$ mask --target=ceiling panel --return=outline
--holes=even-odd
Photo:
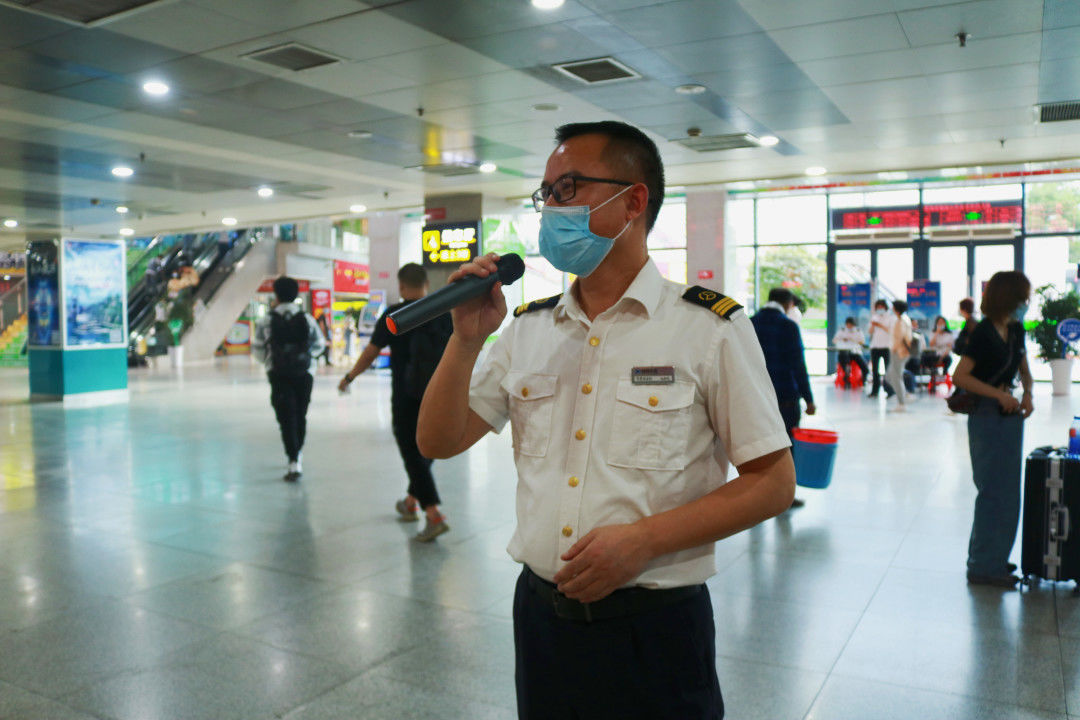
[[[955,95],[1017,87],[1036,87],[1039,82],[1039,65],[1034,63],[932,75],[927,76],[927,81],[934,96],[950,94]]]
[[[1038,92],[1037,87],[1016,87],[953,95],[945,95],[935,98],[935,110],[944,113],[974,112],[987,110],[1010,109],[1025,105],[1032,106],[1037,102]]]
[[[1043,103],[1080,99],[1080,58],[1068,58],[1043,62],[1040,67],[1040,80],[1038,96],[1038,102]]]
[[[918,75],[923,73],[919,58],[920,51],[911,49],[866,53],[857,55],[809,61],[801,63],[797,66],[814,82],[823,87],[893,79]]]
[[[138,109],[146,105],[147,99],[138,87],[126,81],[107,78],[77,84],[54,90],[53,94],[79,101],[105,106],[109,108],[129,110]]]
[[[722,96],[756,95],[771,92],[783,92],[801,90],[813,90],[819,92],[816,85],[797,64],[784,64],[760,68],[751,73],[743,72],[706,73],[690,76],[693,81],[704,85],[713,92]]]
[[[49,37],[24,47],[29,52],[86,66],[95,70],[111,73],[125,74],[164,63],[188,53],[100,29],[76,29],[60,35]]]
[[[1080,57],[1080,25],[1072,27],[1064,28],[1047,31],[1042,34],[1041,59],[1045,61]]]
[[[815,88],[810,90],[776,93],[732,98],[739,108],[760,122],[775,130],[784,130],[809,127],[816,127],[847,123],[848,119],[821,90]]]
[[[20,112],[52,119],[74,122],[102,116],[114,112],[112,109],[89,103],[84,103],[43,93],[38,93],[0,84],[0,108],[16,109]]]
[[[417,85],[415,80],[398,75],[367,62],[350,62],[315,69],[300,73],[294,73],[287,79],[291,82],[318,88],[337,95],[353,98]]]
[[[280,110],[290,110],[310,105],[321,104],[337,100],[338,96],[316,89],[278,79],[263,79],[263,80],[215,93],[212,97],[237,103],[241,105]]]
[[[315,125],[322,125],[348,129],[362,129],[365,123],[375,120],[398,117],[399,113],[366,103],[347,99],[340,99],[322,104],[309,106],[303,109],[302,115]],[[344,136],[345,132],[337,131],[338,135]]]
[[[587,15],[591,12],[576,0],[568,0],[559,8],[550,11],[540,10],[525,2],[508,2],[504,0],[456,0],[450,3],[443,0],[413,0],[387,7],[386,11],[396,17],[419,27],[425,28],[445,38],[456,41],[497,34],[515,32],[568,21]]]
[[[969,41],[966,47],[960,48],[957,42],[917,48],[917,56],[922,72],[929,74],[990,67],[1039,61],[1041,52],[1041,37],[1037,32],[984,39],[974,38]]]
[[[1006,140],[1006,147],[1012,141],[1018,138],[1031,137],[1036,134],[1036,125],[1032,125],[987,127],[964,127],[950,131],[954,142],[963,143],[992,141],[998,143],[999,147],[1002,139]]]
[[[412,79],[422,84],[436,83],[455,79],[505,71],[506,66],[470,49],[457,45],[445,44],[392,55],[383,56],[369,61],[373,67],[381,68],[400,76]]]
[[[925,77],[913,77],[879,81],[871,83],[857,83],[827,88],[825,92],[843,112],[853,116],[874,117],[873,111],[885,108],[905,107],[911,109],[913,114],[924,114],[931,111],[928,105],[928,99],[932,97],[929,85]]]
[[[811,2],[801,2],[790,0],[742,0],[742,5],[764,30],[773,30],[843,21],[848,19],[926,7],[933,7],[939,3],[934,0],[815,0]]]
[[[468,46],[508,67],[521,68],[603,56],[607,54],[606,49],[575,30],[559,25],[546,25],[541,27],[489,35],[471,40]]]
[[[895,13],[774,31],[770,34],[780,48],[795,62],[874,52],[902,49],[910,46]]]
[[[1038,32],[1042,29],[1043,0],[978,0],[974,2],[945,4],[940,6],[899,13],[899,19],[912,46],[934,45],[949,41],[957,32],[966,31],[976,39],[1023,33]]]
[[[297,40],[318,49],[349,59],[362,60],[445,44],[444,38],[381,12],[365,12],[295,30],[290,35]]]
[[[192,4],[224,14],[237,19],[250,26],[261,29],[265,32],[276,32],[315,23],[365,10],[368,4],[351,0],[229,0],[225,2],[218,0],[187,0]]]
[[[729,38],[666,46],[656,51],[684,72],[690,74],[723,72],[775,65],[790,64],[791,60],[766,33],[757,33]]]
[[[670,2],[607,14],[605,18],[648,47],[670,44],[672,37],[687,42],[713,39],[762,31],[760,26],[742,8],[736,0],[680,0],[675,2]]]
[[[34,14],[17,10],[4,6],[0,6],[0,50],[23,46],[51,36],[57,35],[71,30],[72,26]]]
[[[686,136],[687,128],[698,126],[703,133],[709,135],[738,131],[718,118],[710,111],[689,100],[621,110],[618,115],[627,121],[640,126],[652,128],[659,126],[675,125],[681,128],[680,136]]]
[[[133,73],[127,76],[131,82],[140,82],[151,77],[159,78],[172,86],[174,93],[185,95],[209,94],[259,81],[267,78],[266,74],[193,55],[176,60]]]
[[[185,54],[196,54],[218,47],[228,45],[261,35],[266,32],[248,23],[238,22],[235,18],[189,2],[171,2],[156,7],[151,11],[138,12],[108,23],[109,31],[181,51]],[[217,8],[227,7],[230,3],[216,3]]]
[[[1080,5],[1073,0],[1044,0],[1043,7],[1043,30],[1080,26]]]
[[[69,85],[77,84],[93,78],[102,77],[104,73],[76,66],[22,50],[0,51],[0,84],[33,91],[45,92]]]

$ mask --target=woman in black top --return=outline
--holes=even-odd
[[[1031,282],[1019,271],[997,272],[986,285],[981,305],[984,318],[971,332],[953,377],[955,385],[978,397],[978,404],[968,417],[969,448],[977,495],[967,563],[967,578],[970,583],[1012,587],[1020,579],[1012,573],[1017,567],[1008,561],[1019,522],[1023,422],[1033,411],[1031,391],[1032,381],[1026,357],[1023,319],[1030,298]],[[1018,372],[1023,386],[1022,399],[1016,399],[1014,384]]]

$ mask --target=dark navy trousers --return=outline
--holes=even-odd
[[[524,572],[517,582],[514,604],[514,620],[518,716],[522,720],[722,720],[725,711],[715,668],[715,632],[711,602],[707,589],[688,599],[634,615],[588,623],[558,618],[552,605],[529,588]]]

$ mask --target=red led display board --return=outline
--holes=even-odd
[[[1021,200],[1008,201],[993,201],[962,203],[932,204],[923,205],[923,227],[968,226],[1007,224],[1020,225],[1022,217]],[[831,217],[833,230],[867,230],[891,228],[908,228],[917,229],[919,225],[919,208],[915,206],[845,209],[832,210]]]

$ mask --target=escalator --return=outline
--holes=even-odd
[[[197,320],[201,310],[205,308],[254,244],[273,235],[268,228],[260,228],[179,236],[162,236],[160,245],[157,238],[147,246],[147,254],[161,259],[160,270],[147,272],[151,258],[140,258],[129,265],[129,364],[140,365],[145,354],[164,354],[168,347],[174,345]],[[191,266],[197,277],[197,284],[183,288],[173,298],[169,297],[168,280],[180,274],[185,266]],[[166,320],[159,320],[158,306],[164,310]],[[135,275],[141,267],[142,276]]]

